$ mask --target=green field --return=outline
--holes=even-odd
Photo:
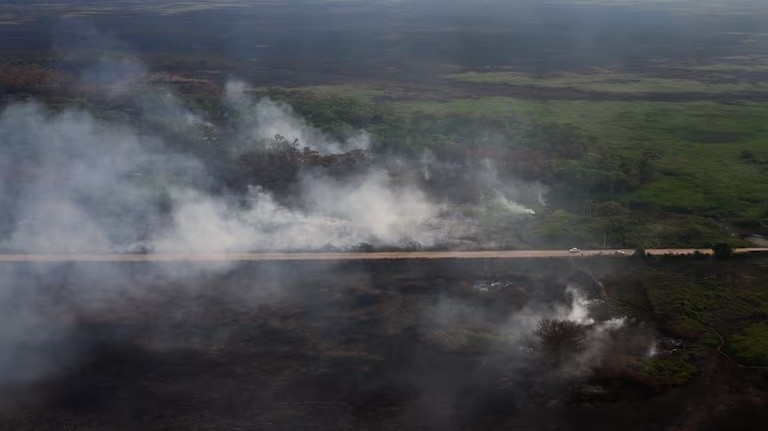
[[[568,125],[589,137],[586,153],[577,160],[556,160],[553,169],[582,168],[598,174],[605,159],[633,160],[649,150],[656,155],[654,180],[640,186],[610,194],[593,194],[583,198],[599,202],[614,201],[633,210],[619,220],[587,217],[568,206],[539,217],[538,233],[560,244],[592,242],[618,222],[624,232],[616,241],[625,245],[666,246],[687,244],[706,246],[722,240],[741,246],[748,244],[725,234],[721,220],[758,231],[762,230],[768,214],[768,137],[768,106],[755,102],[722,103],[709,101],[683,102],[648,101],[536,100],[510,97],[436,98],[413,89],[404,97],[401,89],[388,89],[384,86],[368,89],[357,86],[325,86],[318,88],[301,88],[279,94],[299,106],[299,110],[317,125],[341,121],[365,128],[394,151],[415,154],[456,144],[467,147],[489,145],[477,135],[490,134],[495,137],[489,144],[502,149],[537,145],[524,140],[531,126],[542,123]]]
[[[600,145],[592,151],[609,151],[630,154],[653,148],[662,154],[658,167],[659,175],[654,183],[621,198],[624,202],[652,204],[676,212],[742,217],[761,217],[768,208],[763,196],[768,196],[768,125],[764,119],[768,117],[768,107],[759,103],[726,104],[710,102],[681,103],[667,102],[536,101],[506,98],[483,98],[471,100],[455,100],[443,102],[396,102],[389,104],[394,111],[404,116],[423,114],[438,116],[460,115],[529,121],[547,117],[576,125],[598,138]]]
[[[657,180],[641,189],[622,197],[623,202],[654,205],[674,212],[740,218],[762,218],[768,208],[768,203],[762,198],[768,195],[768,119],[768,105],[748,102],[733,104],[711,102],[585,101],[541,101],[499,97],[438,101],[374,101],[378,92],[366,95],[396,118],[407,119],[420,116],[433,119],[456,118],[496,120],[522,125],[543,119],[572,124],[597,137],[598,145],[589,150],[596,152],[613,152],[632,155],[652,148],[660,153]],[[341,87],[336,94],[328,87],[323,87],[323,94],[343,95],[347,90]],[[356,87],[352,93],[361,96],[367,94]]]
[[[717,76],[720,82],[708,82],[701,80],[642,76],[633,74],[612,72],[607,70],[598,70],[587,73],[564,73],[552,76],[533,76],[528,74],[516,72],[469,72],[447,75],[447,79],[462,82],[478,84],[497,84],[564,89],[573,89],[591,92],[626,93],[708,93],[763,92],[768,91],[768,82],[762,81],[738,81],[730,79],[726,76]],[[708,67],[721,72],[730,70],[719,64],[709,66],[699,66],[699,71],[711,71]]]
[[[765,287],[763,275],[767,265],[764,259],[747,259],[739,262],[712,266],[709,262],[678,262],[656,263],[643,272],[638,284],[646,291],[649,308],[673,336],[699,340],[707,346],[715,347],[724,342],[723,350],[735,360],[746,365],[768,365],[768,348],[765,336],[768,331],[765,324],[765,317],[768,313],[768,291]],[[626,294],[621,290],[619,295]]]
[[[642,21],[643,34],[623,28],[620,20],[609,20],[610,28],[627,38],[620,49],[610,43],[593,47],[609,59],[624,58],[628,61],[583,62],[574,60],[581,52],[567,52],[571,61],[552,61],[566,55],[560,26],[551,22],[547,32],[520,29],[538,37],[521,39],[504,25],[480,31],[468,27],[478,51],[468,58],[451,52],[410,69],[402,59],[403,51],[393,40],[408,36],[415,42],[410,60],[421,60],[423,52],[441,53],[445,43],[428,35],[450,30],[453,23],[373,32],[400,36],[380,39],[364,36],[366,28],[348,29],[359,37],[353,45],[366,42],[365,56],[347,58],[332,39],[311,49],[291,45],[285,27],[314,40],[322,35],[304,19],[274,28],[281,35],[264,44],[260,33],[242,39],[258,41],[233,58],[210,45],[232,27],[231,16],[221,10],[242,6],[248,2],[163,2],[153,7],[141,1],[126,0],[105,6],[94,2],[67,2],[58,7],[42,1],[2,16],[13,17],[22,9],[32,16],[44,13],[98,13],[107,24],[120,6],[137,14],[146,8],[183,28],[198,28],[200,14],[184,13],[201,7],[215,9],[221,27],[210,26],[199,42],[159,37],[142,54],[158,85],[170,87],[193,111],[201,110],[214,119],[223,119],[220,95],[229,76],[254,84],[253,97],[266,96],[286,101],[300,117],[333,138],[342,140],[353,131],[366,130],[372,138],[371,157],[373,163],[399,158],[414,161],[431,152],[438,160],[473,170],[483,158],[493,160],[504,179],[543,184],[549,188],[546,206],[535,207],[537,217],[528,246],[609,245],[632,247],[709,246],[720,241],[745,246],[740,237],[768,232],[768,108],[762,100],[768,99],[768,56],[758,45],[767,35],[746,24],[743,33],[721,28],[709,35],[681,33],[670,27],[649,40],[643,37],[659,31],[654,21]],[[31,51],[27,60],[20,60],[16,52],[4,54],[0,72],[0,85],[6,85],[11,95],[33,95],[61,106],[72,102],[80,88],[53,94],[73,83],[82,61],[71,55],[56,66],[47,51]],[[586,12],[610,3],[617,19],[627,19],[625,7],[672,14],[691,6],[691,2],[599,2],[579,2]],[[751,19],[766,11],[753,3],[697,2],[696,21],[732,12]],[[496,235],[516,237],[504,217],[473,202],[456,211],[469,214]],[[258,14],[243,8],[242,36],[258,28],[251,21],[268,12],[284,18],[287,6],[264,2]],[[101,115],[121,117],[87,95],[77,98]],[[267,68],[265,60],[282,51],[286,43],[295,61],[282,60]],[[518,46],[520,57],[498,58],[497,45]],[[292,13],[317,20],[312,8],[296,6]],[[398,172],[400,182],[418,180],[416,172]],[[337,34],[342,35],[350,21],[339,18]],[[696,41],[697,51],[688,56],[688,42]],[[679,51],[659,52],[667,46],[681,47]],[[457,186],[442,184],[433,189],[444,190]]]

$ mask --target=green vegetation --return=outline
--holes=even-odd
[[[559,122],[575,125],[596,138],[597,145],[589,149],[594,152],[611,153],[626,156],[634,156],[651,149],[659,154],[654,181],[622,196],[619,201],[631,206],[655,206],[672,212],[756,219],[765,218],[768,206],[761,197],[768,195],[768,151],[765,144],[768,140],[768,128],[764,120],[768,115],[768,108],[758,103],[725,104],[710,102],[671,103],[665,102],[538,101],[504,98],[483,98],[440,102],[395,102],[389,105],[402,117],[431,118],[484,118],[486,122],[507,120],[511,125],[532,122],[539,118],[555,119]],[[742,155],[746,150],[753,156],[746,160]],[[514,143],[515,135],[509,137],[509,145]]]
[[[344,99],[350,99],[357,101],[371,102],[374,98],[386,95],[385,91],[356,85],[320,85],[316,86],[311,86],[301,87],[301,90],[320,97],[328,97]],[[269,91],[271,89],[260,89]],[[273,88],[272,91],[279,91]]]
[[[538,325],[532,336],[530,344],[530,348],[540,354],[542,360],[551,361],[558,366],[573,355],[582,350],[587,342],[587,335],[586,328],[578,323],[572,321],[560,320],[542,320]]]
[[[728,343],[728,350],[733,353],[735,358],[748,364],[755,365],[768,365],[768,325],[764,322],[749,326],[730,337]]]
[[[694,366],[686,362],[679,357],[655,357],[646,359],[640,362],[640,371],[644,377],[649,378],[656,386],[675,386],[684,384],[692,378],[698,371]]]
[[[722,228],[710,219],[692,216],[632,213],[623,207],[621,214],[586,217],[561,209],[542,214],[537,220],[536,233],[564,247],[570,244],[591,244],[600,245],[598,240],[603,240],[595,234],[603,232],[608,245],[623,244],[645,248],[662,248],[685,244],[698,247],[707,248],[724,238]],[[749,246],[747,242],[733,238],[728,238],[728,244],[732,246]]]
[[[382,95],[382,91],[355,86],[313,86],[296,89],[270,88],[260,88],[253,91],[252,96],[257,97],[268,97],[287,102],[302,117],[309,123],[334,137],[342,138],[357,129],[374,127],[384,121],[384,113],[381,106],[373,100]]]
[[[539,212],[538,234],[550,243],[564,244],[601,245],[604,237],[610,245],[633,247],[695,246],[708,248],[721,241],[737,247],[747,244],[728,235],[721,220],[755,233],[765,232],[768,218],[768,148],[768,106],[755,102],[721,103],[704,101],[692,102],[565,100],[532,100],[509,97],[471,97],[471,93],[442,93],[428,88],[373,86],[351,84],[310,86],[291,89],[259,88],[253,93],[287,101],[308,122],[334,137],[342,139],[362,128],[371,133],[375,155],[420,157],[427,149],[441,160],[454,161],[493,159],[502,174],[550,185],[548,200],[552,213]],[[44,62],[29,64],[20,63],[1,68],[0,80],[9,89],[23,93],[43,93],[72,79],[66,74],[52,71]],[[192,107],[206,109],[215,118],[220,117],[219,91],[211,81],[175,78],[165,83],[174,87]],[[546,84],[603,85],[622,87],[624,91],[589,86],[589,90],[633,92],[640,85],[634,76],[601,70],[594,75],[563,74],[558,78],[544,78]],[[669,63],[659,66],[667,70],[689,68],[720,63],[684,64]],[[540,82],[528,76],[505,71],[503,76],[525,81]],[[109,115],[95,103],[85,100],[98,112]],[[676,84],[675,89],[702,90]],[[733,60],[732,67],[741,66],[746,62]],[[614,207],[606,213],[606,204]]]
[[[448,351],[465,354],[478,353],[486,351],[489,346],[503,342],[500,337],[484,327],[482,330],[478,329],[448,329],[429,331],[425,331],[424,338],[426,341]]]
[[[615,273],[604,280],[609,299],[602,307],[607,316],[623,315],[633,320],[653,323],[659,337],[656,355],[633,362],[629,378],[641,384],[660,387],[680,385],[694,377],[702,366],[720,355],[716,349],[721,349],[733,362],[740,365],[755,366],[768,365],[768,286],[766,276],[768,261],[763,257],[735,257],[726,261],[705,257],[650,257],[642,261],[634,260],[619,268],[607,260],[604,265]],[[591,271],[600,271],[602,263],[595,263]],[[721,363],[723,358],[719,357],[716,362]]]
[[[640,285],[647,293],[649,305],[667,332],[676,337],[700,340],[711,347],[721,344],[717,332],[726,339],[728,349],[735,357],[749,361],[765,347],[765,343],[757,342],[764,327],[760,326],[768,314],[768,293],[763,276],[764,267],[757,261],[738,261],[720,262],[713,267],[710,262],[662,263],[643,271]],[[756,342],[752,348],[747,344],[752,342]]]
[[[748,246],[739,236],[768,233],[768,50],[763,49],[768,33],[757,33],[768,12],[758,0],[557,0],[528,8],[520,2],[420,2],[403,21],[401,8],[386,2],[249,1],[11,0],[0,6],[0,35],[13,42],[0,51],[0,104],[34,98],[56,110],[79,105],[100,118],[139,125],[138,133],[202,164],[210,191],[246,207],[245,187],[257,186],[273,194],[278,203],[303,210],[295,192],[308,171],[347,184],[373,168],[385,168],[396,185],[416,186],[448,213],[459,245],[511,248],[634,247],[635,257],[584,257],[563,259],[344,263],[316,270],[291,263],[254,263],[194,282],[217,287],[185,299],[188,286],[158,290],[157,302],[130,302],[118,322],[81,310],[83,339],[99,341],[81,364],[36,386],[55,391],[50,415],[45,401],[2,429],[44,428],[46,421],[71,429],[112,424],[110,412],[136,411],[134,428],[172,427],[167,418],[180,418],[179,428],[225,426],[294,428],[312,418],[329,419],[329,428],[402,429],[416,416],[418,428],[443,425],[495,429],[522,428],[548,416],[574,419],[566,427],[610,427],[616,418],[648,428],[740,428],[733,418],[768,398],[765,374],[733,365],[768,365],[768,261],[759,256],[731,255],[732,247]],[[370,149],[328,154],[291,137],[243,138],[243,149],[231,151],[230,142],[241,143],[239,121],[256,122],[222,102],[226,80],[234,76],[258,86],[249,96],[285,100],[301,118],[333,139],[344,140],[364,130],[370,134]],[[596,323],[623,316],[621,330],[560,320],[542,320],[522,350],[520,328],[546,310],[569,303],[564,286],[580,285],[595,300],[589,310]],[[105,96],[105,83],[86,74],[108,57],[131,64],[136,53],[151,75],[126,98]],[[159,208],[175,207],[161,184],[188,180],[182,175],[155,175],[151,169],[125,179],[143,185]],[[48,23],[69,22],[74,29],[83,18],[110,34],[92,47],[65,27],[51,46]],[[206,122],[179,128],[177,110],[142,108],[156,105],[158,88],[175,95]],[[150,314],[155,328],[179,328],[199,349],[153,349],[174,331],[145,335]],[[645,248],[710,247],[715,256],[646,256]],[[156,313],[168,303],[194,308],[192,324],[181,325],[177,313]],[[10,168],[6,180],[21,191],[37,172]],[[0,150],[34,158],[14,136]],[[102,397],[91,416],[87,401],[120,386],[117,398]],[[158,413],[129,403],[136,394],[159,406]],[[351,249],[371,253],[383,247],[373,238]],[[240,288],[268,292],[242,305]],[[567,374],[586,364],[592,372],[571,381]],[[402,241],[396,250],[421,250],[420,242]],[[587,34],[579,35],[578,19],[589,16]],[[122,334],[115,344],[103,337],[113,328]],[[696,384],[655,395],[695,379]]]
[[[733,257],[734,251],[730,245],[726,243],[717,243],[713,248],[713,254],[716,259],[723,260],[729,259]]]
[[[265,87],[254,90],[253,96],[267,96],[288,102],[306,121],[331,136],[343,140],[362,128],[371,134],[373,157],[421,157],[428,151],[438,159],[468,170],[476,169],[481,160],[493,160],[502,177],[541,183],[549,187],[546,209],[536,208],[535,238],[529,238],[532,246],[562,245],[602,246],[604,238],[607,245],[629,247],[711,247],[718,242],[736,246],[748,246],[726,229],[727,225],[737,226],[744,233],[765,233],[768,228],[768,156],[768,108],[762,103],[745,101],[724,103],[710,101],[680,102],[637,100],[615,101],[587,100],[534,100],[510,97],[476,97],[466,88],[455,93],[416,87],[348,84],[284,88]],[[41,64],[11,64],[0,71],[0,80],[6,87],[22,94],[39,94],[72,79]],[[205,79],[176,79],[175,75],[163,82],[178,91],[191,107],[207,110],[213,119],[226,117],[218,100],[222,90]],[[569,74],[543,80],[551,85],[562,83],[617,86],[625,90],[589,87],[590,91],[632,93],[641,84],[635,78],[602,70],[594,76]],[[503,213],[483,213],[482,226],[498,231],[506,228]],[[82,99],[103,117],[120,112],[100,110],[98,102]],[[674,84],[675,89],[701,93],[698,89]],[[697,66],[669,63],[666,70]],[[521,74],[502,72],[519,80]],[[526,75],[524,80],[539,82]]]
[[[762,197],[768,195],[768,122],[768,106],[751,102],[732,103],[692,102],[528,100],[505,97],[464,98],[427,101],[416,92],[404,99],[383,89],[348,86],[323,86],[288,90],[270,89],[262,93],[291,102],[311,123],[339,136],[354,128],[366,128],[374,138],[376,152],[419,156],[427,149],[443,159],[489,158],[495,160],[499,169],[517,177],[553,186],[548,199],[555,212],[540,214],[537,234],[557,243],[602,244],[603,234],[611,245],[654,247],[684,246],[711,247],[720,241],[739,247],[748,244],[725,234],[720,218],[760,231],[768,219],[768,205]],[[614,205],[607,213],[604,205]]]
[[[688,66],[682,65],[681,67],[692,71],[715,72],[725,73],[732,72],[763,73],[768,71],[768,58],[759,57],[744,57],[730,58],[728,62],[716,62],[705,64],[690,65]],[[764,33],[762,37],[766,36]]]
[[[623,93],[723,93],[768,91],[768,82],[743,81],[719,82],[709,82],[692,79],[686,79],[662,77],[649,77],[632,74],[614,72],[602,69],[592,71],[588,73],[564,73],[551,76],[534,76],[523,73],[506,71],[498,72],[469,72],[447,75],[446,78],[454,81],[478,84],[498,84],[563,89],[573,89],[592,92]]]

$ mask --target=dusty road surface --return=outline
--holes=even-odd
[[[370,260],[443,259],[505,259],[528,258],[558,258],[604,256],[628,257],[634,254],[633,250],[625,249],[623,250],[585,250],[574,253],[564,250],[525,250],[503,251],[451,251],[381,252],[361,253],[345,252],[323,253],[162,253],[136,254],[0,254],[0,262],[186,262],[247,261],[325,261]],[[697,251],[706,254],[712,254],[711,249],[650,249],[646,252],[652,255],[674,254],[679,255],[692,254]],[[737,254],[754,253],[768,253],[768,248],[744,248],[735,250]]]

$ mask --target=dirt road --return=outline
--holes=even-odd
[[[527,250],[505,251],[456,251],[434,252],[427,251],[407,252],[383,252],[361,253],[340,252],[332,253],[169,253],[147,254],[8,254],[0,255],[0,262],[206,262],[229,261],[325,261],[370,260],[437,259],[493,259],[585,257],[605,255],[619,257],[632,256],[633,250],[586,250],[571,254],[568,250]],[[692,254],[696,251],[707,254],[713,253],[710,249],[652,249],[646,251],[652,255],[674,254],[679,255]],[[745,248],[734,251],[739,254],[748,253],[768,253],[768,248]]]

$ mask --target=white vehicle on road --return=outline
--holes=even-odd
[[[569,253],[574,254],[580,253],[581,251],[580,249],[576,247],[573,247],[569,249]]]

